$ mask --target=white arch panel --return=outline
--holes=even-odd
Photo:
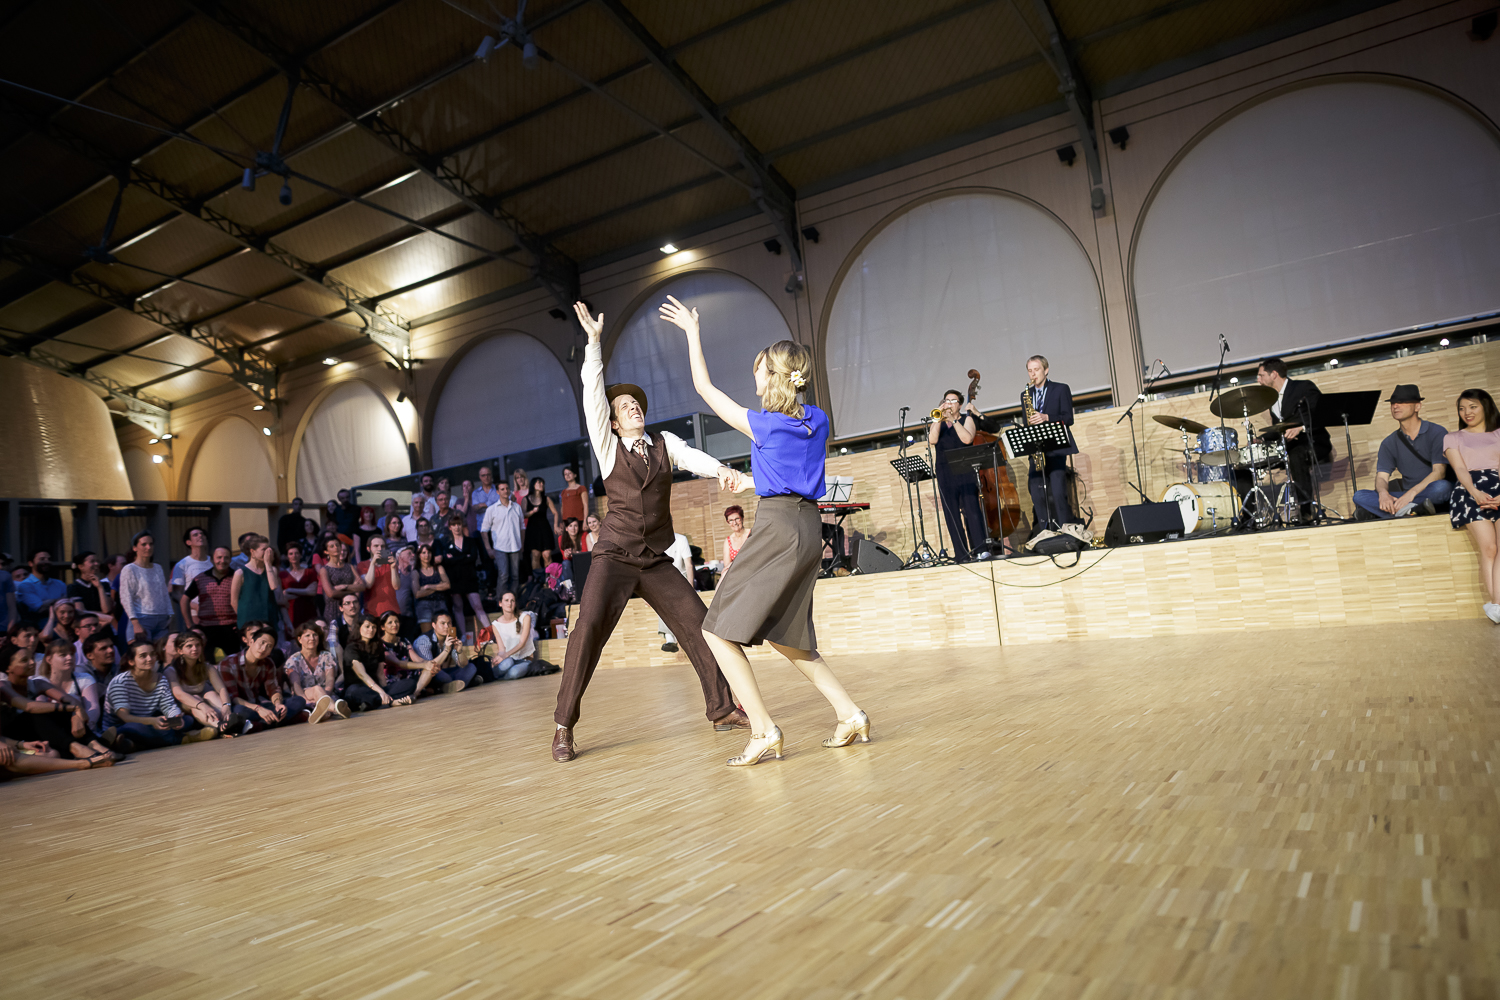
[[[169,499],[167,490],[161,471],[161,467],[152,462],[150,454],[139,448],[126,448],[121,455],[132,493],[132,499],[139,501],[165,501]]]
[[[861,251],[842,280],[830,311],[825,350],[832,410],[840,437],[896,428],[903,404],[924,415],[948,388],[964,388],[966,370],[977,367],[985,376],[984,406],[1012,405],[1025,381],[1025,360],[1034,353],[1048,356],[1053,375],[1077,392],[1109,386],[1110,376],[1101,303],[1095,271],[1077,240],[1056,218],[1028,201],[1000,194],[964,193],[919,204],[886,225]]]
[[[464,354],[447,379],[434,411],[431,442],[434,468],[491,458],[579,436],[576,399],[566,368],[546,346],[530,335],[505,331],[482,341]]]
[[[348,381],[337,386],[324,398],[305,427],[296,462],[296,491],[309,505],[335,498],[338,490],[409,474],[411,470],[405,436],[398,421],[383,397],[362,381]]]
[[[189,479],[188,500],[242,502],[275,502],[277,498],[275,474],[270,462],[262,432],[243,418],[230,416],[215,425],[198,448]]]
[[[1227,336],[1233,359],[1245,359],[1500,310],[1500,144],[1488,128],[1461,108],[1428,92],[1392,83],[1341,80],[1293,90],[1247,108],[1201,139],[1165,178],[1141,224],[1132,274],[1144,356],[1165,358],[1174,368],[1208,367],[1217,362],[1218,333]]]
[[[708,410],[693,388],[684,333],[659,317],[658,308],[670,294],[688,306],[699,310],[704,351],[714,383],[743,406],[759,407],[754,391],[753,363],[759,351],[774,343],[793,338],[783,315],[763,291],[743,277],[719,271],[693,271],[672,279],[641,304],[615,339],[606,368],[606,382],[630,382],[642,386],[649,398],[648,422]]]

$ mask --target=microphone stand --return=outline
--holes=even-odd
[[[1144,389],[1129,406],[1121,418],[1117,419],[1116,425],[1129,417],[1132,439],[1132,447],[1137,478],[1137,482],[1143,482],[1133,411],[1137,404],[1144,401],[1157,380],[1165,374],[1165,367],[1163,364],[1163,372],[1154,378],[1149,378]],[[1147,503],[1151,502],[1137,483],[1128,483],[1141,498],[1142,502]]]
[[[1238,496],[1227,432],[1226,418],[1223,412],[1225,408],[1221,404],[1219,413],[1220,427],[1220,443],[1224,445],[1224,464],[1225,480],[1230,490],[1230,513],[1228,519],[1231,528],[1238,527],[1243,520],[1243,504],[1238,504],[1240,510],[1236,510]],[[1219,360],[1216,368],[1210,402],[1219,397],[1222,374],[1229,347],[1221,333],[1220,338],[1221,347]]]

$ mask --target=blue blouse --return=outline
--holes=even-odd
[[[752,458],[752,474],[756,484],[755,491],[758,496],[799,495],[814,501],[825,492],[825,459],[830,426],[826,413],[815,406],[803,404],[804,417],[800,420],[776,411],[746,411],[753,437]]]

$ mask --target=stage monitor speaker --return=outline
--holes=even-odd
[[[1175,503],[1144,503],[1119,507],[1113,512],[1105,533],[1105,544],[1112,547],[1128,544],[1137,537],[1146,542],[1162,541],[1169,536],[1180,536],[1185,532],[1181,507]]]
[[[854,558],[855,570],[860,573],[866,574],[900,570],[903,565],[903,560],[886,547],[869,539],[857,539]]]

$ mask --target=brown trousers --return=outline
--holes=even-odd
[[[596,546],[580,603],[579,617],[568,636],[564,669],[554,717],[556,724],[571,728],[579,720],[581,699],[597,667],[603,649],[632,595],[643,597],[671,629],[699,677],[709,720],[717,721],[736,709],[731,690],[701,632],[707,609],[699,596],[666,555],[633,556],[614,546]]]

